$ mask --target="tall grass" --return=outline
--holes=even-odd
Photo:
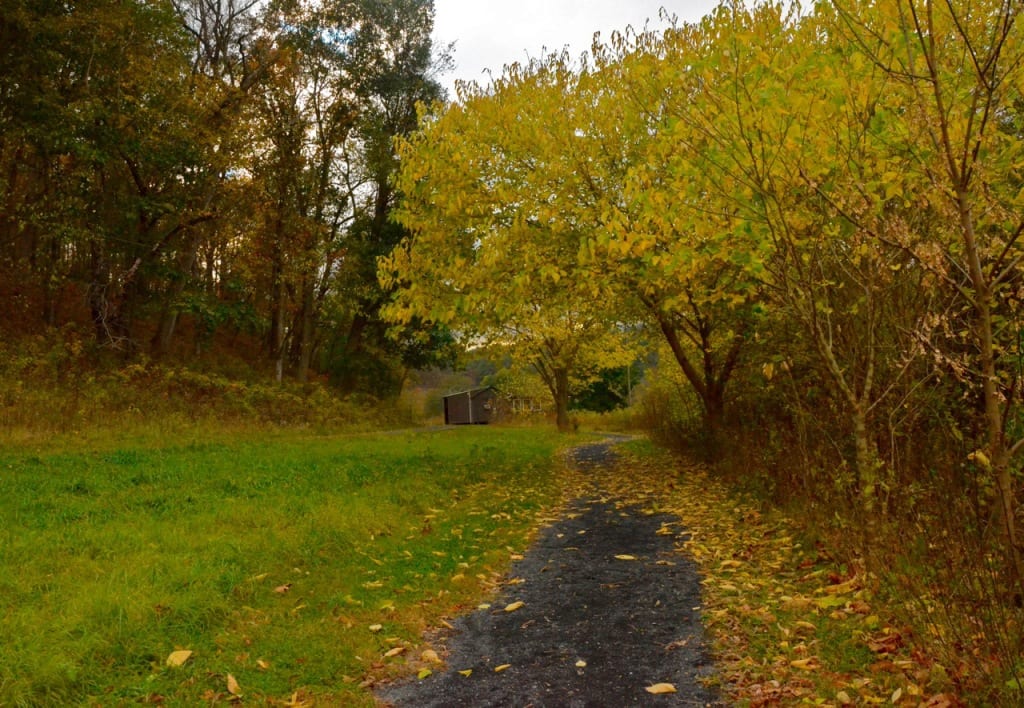
[[[438,433],[328,436],[282,431],[235,437],[191,434],[162,443],[126,444],[114,437],[86,444],[65,438],[55,445],[7,444],[0,463],[0,706],[99,704],[157,701],[184,706],[229,696],[228,674],[247,698],[285,698],[295,694],[320,697],[327,704],[369,702],[359,682],[386,672],[403,657],[382,658],[393,646],[414,646],[423,627],[481,593],[514,550],[520,550],[539,514],[559,499],[561,481],[551,465],[558,436],[541,431],[470,428]],[[166,657],[177,648],[195,652],[183,667],[168,667]]]
[[[275,381],[271,372],[261,372],[244,362],[228,359],[195,363],[194,367],[165,364],[140,357],[127,361],[95,346],[81,332],[70,326],[8,343],[0,337],[0,444],[59,436],[108,438],[118,431],[127,431],[130,438],[140,434],[162,439],[185,430],[221,429],[228,427],[243,430],[302,427],[321,432],[401,426],[414,422],[410,410],[364,398],[340,398],[321,382]]]

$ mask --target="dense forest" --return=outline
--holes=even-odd
[[[328,375],[343,392],[372,387],[385,394],[397,385],[405,365],[425,365],[442,340],[414,327],[388,341],[378,311],[387,294],[377,285],[374,260],[400,240],[403,231],[387,218],[394,204],[392,138],[416,127],[415,104],[443,97],[435,75],[447,59],[432,50],[433,3],[420,0],[329,0],[325,2],[234,0],[103,1],[84,3],[4,1],[0,6],[0,292],[5,304],[4,331],[15,337],[73,324],[85,333],[84,344],[129,360],[140,355],[172,361],[189,360],[221,339],[275,375],[306,381],[315,373]]]

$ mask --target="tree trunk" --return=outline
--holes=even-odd
[[[107,259],[95,242],[92,246],[92,277],[88,289],[88,302],[98,345],[119,349],[130,345],[130,331],[124,312],[124,297],[121,289],[112,279]]]
[[[301,308],[299,319],[299,355],[296,375],[299,381],[304,383],[308,381],[313,349],[314,327],[314,283],[311,277],[307,276],[303,278]]]
[[[286,290],[284,279],[283,255],[280,239],[283,228],[279,221],[277,231],[278,239],[273,246],[271,254],[272,263],[271,278],[271,301],[270,326],[267,335],[267,349],[268,357],[277,362],[277,378],[279,382],[283,375],[283,367],[285,332],[286,304]]]
[[[721,450],[721,441],[725,412],[724,392],[717,386],[712,386],[705,389],[705,396],[701,399],[704,409],[704,429],[706,453],[709,460],[716,460]]]
[[[353,365],[353,361],[363,348],[363,338],[365,330],[369,323],[368,319],[357,311],[353,316],[342,353],[344,363],[339,377],[338,386],[341,392],[346,395],[351,393],[355,390],[357,383],[356,372]]]
[[[553,377],[554,387],[553,394],[556,412],[556,423],[557,427],[560,432],[573,432],[573,426],[569,414],[569,375],[568,370],[561,368],[555,368],[553,371]]]
[[[725,355],[720,369],[716,370],[714,358],[710,354],[710,333],[704,333],[705,342],[702,371],[698,370],[687,354],[680,336],[679,331],[666,315],[650,303],[649,308],[656,318],[660,328],[679,366],[701,404],[703,411],[704,434],[708,448],[706,452],[710,459],[714,459],[719,451],[720,436],[725,416],[725,390],[734,370],[738,364],[745,339],[746,324],[741,333],[737,334]]]
[[[965,250],[965,255],[974,293],[975,335],[979,349],[985,419],[988,465],[984,465],[993,476],[997,489],[999,509],[1006,538],[1006,550],[1014,584],[1024,589],[1024,564],[1021,557],[1015,518],[1017,506],[1013,482],[1010,471],[1011,455],[1005,440],[1002,400],[997,383],[998,379],[994,338],[993,294],[991,284],[982,267],[969,196],[965,190],[959,189],[956,196]]]
[[[165,296],[165,302],[162,309],[157,329],[153,339],[152,347],[155,356],[162,357],[169,352],[171,343],[179,317],[178,304],[185,289],[189,278],[195,266],[198,256],[199,235],[193,235],[184,246],[185,251],[178,260],[179,277],[173,280],[169,289]]]
[[[855,453],[855,467],[862,510],[870,517],[877,510],[879,461],[874,444],[870,437],[870,432],[868,416],[864,409],[864,405],[856,404],[852,406],[851,419],[854,437]]]

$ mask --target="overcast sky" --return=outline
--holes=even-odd
[[[659,20],[659,10],[663,7],[683,22],[699,20],[718,4],[717,0],[435,0],[435,40],[439,47],[455,41],[455,71],[440,78],[449,89],[457,78],[487,83],[488,77],[482,72],[489,67],[497,77],[505,65],[540,56],[542,48],[559,51],[567,45],[572,55],[577,56],[590,47],[594,32],[599,31],[606,40],[613,30],[623,30],[628,24],[640,30],[649,19],[651,28],[665,27]]]

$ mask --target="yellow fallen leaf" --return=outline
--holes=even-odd
[[[501,664],[503,665],[499,665],[494,668],[494,672],[502,672],[506,670],[511,667],[511,664]]]
[[[264,659],[261,658],[256,661],[257,666],[262,670],[266,670],[270,668],[270,663]]]
[[[382,631],[383,627],[383,625],[379,624],[373,624],[368,627],[369,631],[376,633]]]
[[[852,705],[853,701],[849,695],[844,691],[837,692],[835,697],[837,702],[841,705]]]
[[[422,660],[432,663],[442,663],[440,658],[436,651],[432,649],[427,649],[422,652],[421,656]]]
[[[233,675],[227,673],[226,680],[226,686],[229,693],[236,696],[241,696],[241,690],[239,685],[237,681]]]
[[[727,560],[724,560],[721,562],[719,567],[723,569],[730,568],[737,568],[741,566],[742,562],[738,560],[731,559]]]
[[[417,673],[417,678],[421,680],[429,677],[432,673],[431,669],[423,668]]]
[[[855,577],[845,582],[824,587],[822,591],[827,594],[834,595],[838,595],[847,594],[859,588],[859,579]]]
[[[295,691],[287,701],[282,704],[285,708],[311,708],[314,704],[311,699],[305,698],[300,692]]]
[[[789,663],[792,667],[804,670],[814,670],[818,668],[817,660],[816,657],[809,657],[809,658],[794,660]]]
[[[631,561],[636,560],[635,556],[628,554],[621,554],[613,556],[618,560]]]
[[[587,666],[587,662],[581,659],[575,663],[575,666],[579,668],[583,668]]]
[[[902,696],[903,692],[902,688],[897,688],[893,693],[890,699],[895,706]]]
[[[405,651],[405,647],[399,646],[400,647],[395,647],[387,651],[383,656],[386,658],[397,656]]]
[[[473,673],[473,669],[465,669],[467,670],[462,670],[458,671],[459,674],[465,676],[463,677],[468,677]]]
[[[517,610],[523,607],[525,603],[521,601],[517,601],[507,605],[504,609],[505,612],[512,612]]]
[[[676,688],[673,684],[667,683],[657,683],[645,688],[645,690],[649,693],[657,695],[662,694],[670,694],[678,692]]]
[[[166,661],[167,666],[173,667],[177,667],[181,666],[189,660],[193,653],[191,650],[176,650],[169,655]]]

